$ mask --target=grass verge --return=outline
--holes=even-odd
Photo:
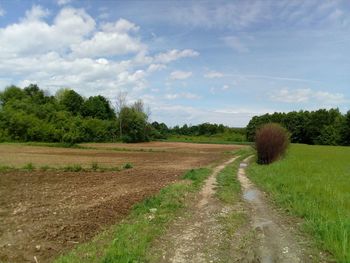
[[[277,204],[283,207],[290,213],[304,219],[303,229],[312,234],[320,247],[327,250],[333,254],[337,262],[350,262],[350,193],[349,189],[350,181],[350,147],[291,145],[286,157],[282,160],[269,165],[259,165],[254,163],[247,168],[248,174],[253,181],[271,195]]]
[[[79,246],[69,253],[58,258],[55,263],[101,262],[107,263],[110,262],[144,262],[146,254],[153,240],[164,232],[165,228],[182,208],[186,206],[186,197],[189,193],[198,191],[203,184],[205,179],[210,175],[211,170],[207,168],[201,168],[187,172],[183,177],[185,180],[175,183],[164,188],[155,196],[151,197],[134,206],[130,214],[126,219],[109,230],[99,234],[96,238],[89,242]]]

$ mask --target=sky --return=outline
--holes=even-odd
[[[220,123],[234,127],[244,127],[252,116],[267,113],[337,107],[343,112],[350,110],[350,0],[308,0],[174,1],[145,1],[61,0],[0,0],[0,90],[12,84],[22,87],[35,83],[53,95],[59,88],[70,88],[87,97],[99,94],[108,97],[113,104],[118,92],[126,92],[129,103],[141,98],[150,109],[152,121],[164,122],[171,126],[185,123],[194,125],[205,122]]]

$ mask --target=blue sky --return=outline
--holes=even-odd
[[[53,94],[60,88],[69,87],[86,96],[102,94],[113,102],[119,91],[127,92],[129,103],[141,97],[151,110],[151,119],[174,125],[183,123],[196,124],[208,121],[233,126],[245,126],[253,115],[276,111],[307,110],[336,107],[344,112],[350,109],[350,1],[332,0],[198,1],[116,1],[40,0],[34,1],[0,0],[0,90],[11,84],[23,87],[33,82]]]

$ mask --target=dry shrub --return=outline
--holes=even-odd
[[[275,123],[264,124],[256,133],[255,142],[258,158],[258,163],[263,164],[269,164],[279,159],[285,152],[289,144],[289,134],[287,130],[280,125]]]

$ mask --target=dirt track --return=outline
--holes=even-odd
[[[99,150],[53,148],[11,145],[0,145],[0,164],[21,166],[29,162],[33,163],[36,167],[43,165],[54,165],[79,164],[88,166],[93,162],[114,166],[129,162],[133,164],[135,168],[114,173],[100,173],[90,172],[80,173],[52,172],[13,172],[0,174],[0,261],[11,262],[33,262],[35,255],[39,262],[48,262],[63,251],[68,249],[91,238],[104,228],[115,223],[128,213],[131,206],[142,199],[155,193],[161,188],[170,183],[176,181],[185,170],[218,162],[226,158],[225,151],[234,150],[236,146],[165,143],[149,143],[151,144],[122,145],[122,148],[135,149],[139,147],[149,147],[153,152],[127,151],[117,151],[107,150],[108,146],[112,148],[121,147],[120,145],[95,145]]]

